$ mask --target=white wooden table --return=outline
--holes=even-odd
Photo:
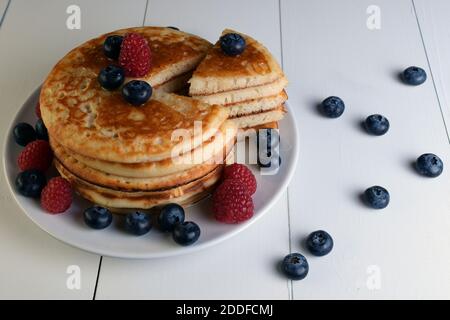
[[[0,0],[0,93],[0,125],[2,138],[14,112],[42,81],[54,63],[72,47],[96,35],[126,26],[147,25],[173,25],[215,41],[223,28],[230,27],[252,35],[263,42],[281,62],[290,81],[289,100],[300,129],[300,158],[294,178],[287,192],[262,220],[241,234],[215,247],[188,256],[144,261],[133,261],[101,257],[72,248],[50,237],[28,220],[11,197],[3,174],[0,183],[0,298],[108,299],[112,298],[193,299],[217,299],[404,298],[450,298],[450,157],[449,150],[450,102],[447,96],[450,89],[450,3],[446,0],[235,0],[229,1],[193,0],[75,1],[81,10],[81,30],[66,29],[67,8],[74,0],[50,1]],[[317,229],[325,229],[334,236],[335,248],[327,257],[315,258],[309,255],[310,273],[304,281],[290,282],[276,272],[276,263],[291,250],[306,253],[301,241],[308,233]],[[438,179],[425,179],[414,173],[410,162],[425,151],[439,154],[447,167]],[[390,206],[382,211],[369,210],[359,202],[359,195],[365,188],[375,184],[386,186],[393,197]],[[331,120],[318,116],[316,104],[328,95],[338,95],[345,100],[348,109],[340,119]],[[382,113],[390,119],[391,129],[386,136],[375,138],[367,135],[360,128],[360,121],[371,113]],[[398,81],[398,73],[410,65],[422,66],[429,75],[428,81],[420,87],[408,87]],[[81,267],[81,289],[67,289],[67,268],[72,265]],[[370,15],[366,11],[371,4],[380,8],[380,29],[371,30],[366,23]]]

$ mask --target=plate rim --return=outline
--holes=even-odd
[[[44,225],[27,212],[18,198],[17,194],[12,185],[13,181],[10,180],[7,170],[7,150],[12,138],[12,129],[25,105],[29,104],[41,90],[41,85],[34,90],[15,112],[7,128],[8,131],[3,140],[3,158],[3,173],[6,179],[8,187],[16,203],[26,217],[32,221],[35,225],[55,239],[74,248],[82,250],[86,252],[102,256],[118,258],[142,260],[177,256],[202,250],[216,245],[233,237],[252,225],[268,212],[271,207],[277,202],[285,190],[287,189],[296,169],[299,157],[299,135],[298,128],[294,114],[289,102],[285,102],[285,106],[288,111],[287,113],[290,118],[294,132],[292,148],[290,149],[293,154],[292,162],[288,169],[286,176],[280,187],[267,203],[259,210],[258,214],[253,217],[249,220],[241,224],[236,225],[236,227],[225,233],[211,240],[195,245],[187,247],[180,246],[180,249],[171,250],[166,252],[150,253],[116,253],[112,250],[97,249],[77,243],[70,242],[56,235]]]

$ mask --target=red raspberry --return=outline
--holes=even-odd
[[[257,186],[256,178],[255,177],[249,168],[242,164],[235,163],[225,167],[223,175],[223,179],[236,179],[242,182],[247,188],[250,195],[252,195],[256,192]]]
[[[71,206],[72,200],[72,189],[70,183],[65,179],[61,177],[55,177],[50,180],[42,191],[41,196],[41,205],[43,209],[52,214],[61,213],[67,210]]]
[[[41,114],[40,103],[38,102],[35,107],[35,113],[38,118],[42,118]]]
[[[240,223],[252,217],[254,212],[254,207],[252,199],[245,185],[237,179],[227,179],[216,189],[213,195],[213,209],[216,219],[221,222],[228,223]]]
[[[44,172],[51,166],[53,158],[53,153],[48,142],[44,140],[35,140],[35,141],[28,143],[18,156],[18,164],[19,168],[23,171],[31,169],[36,169]]]
[[[146,39],[138,33],[129,33],[124,36],[121,46],[119,57],[119,65],[124,68],[125,76],[132,77],[142,77],[146,75],[150,69],[151,63],[151,52]]]

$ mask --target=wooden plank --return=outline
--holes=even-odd
[[[9,8],[6,19],[0,30],[0,41],[2,45],[0,52],[0,94],[2,100],[0,122],[1,136],[6,136],[5,131],[17,109],[43,80],[51,68],[66,52],[79,43],[104,32],[127,26],[143,24],[146,0],[130,1],[76,1],[81,10],[81,30],[68,30],[65,23],[68,16],[66,9],[73,1],[35,1],[13,0]],[[2,174],[0,184],[0,204],[2,211],[0,218],[0,251],[2,259],[0,278],[0,297],[4,299],[8,298],[57,299],[92,299],[99,262],[99,257],[65,245],[47,235],[26,218],[13,199]],[[67,267],[71,265],[78,265],[81,271],[81,290],[70,290],[66,288]]]
[[[235,299],[255,298],[268,299],[288,299],[289,290],[289,282],[276,272],[276,264],[288,251],[289,238],[288,234],[287,203],[286,194],[279,201],[262,220],[235,237],[215,247],[192,254],[177,257],[147,261],[127,261],[104,257],[97,293],[98,299],[119,298],[173,299],[218,299],[222,298]],[[264,43],[280,59],[280,47],[278,5],[277,1],[230,1],[224,2],[201,0],[185,2],[174,1],[150,0],[145,25],[176,26],[184,30],[204,37],[215,42],[223,28],[229,27],[251,34]],[[253,16],[257,6],[258,20]],[[229,10],[238,6],[239,10]]]
[[[8,6],[8,5],[10,2],[10,0],[0,0],[0,29],[3,22]]]
[[[294,283],[294,298],[449,298],[450,286],[450,252],[444,249],[450,245],[450,217],[449,213],[450,175],[448,167],[438,179],[426,179],[417,175],[411,165],[417,156],[426,152],[439,154],[447,166],[450,162],[447,136],[431,79],[419,87],[406,86],[399,81],[397,74],[409,65],[423,66],[430,75],[411,0],[380,0],[376,2],[381,10],[381,30],[369,30],[365,24],[369,15],[365,12],[374,1],[309,1],[281,0],[281,7],[284,66],[290,80],[290,102],[295,109],[300,129],[300,157],[298,169],[291,185],[289,194],[293,251],[307,252],[300,243],[312,230],[325,229],[333,235],[336,247],[328,257],[316,258],[307,254],[310,264],[310,273],[304,281]],[[384,186],[391,192],[391,202],[388,208],[378,211],[366,208],[360,201],[360,194],[368,187],[376,184]],[[365,117],[374,113],[382,113],[391,121],[391,130],[384,137],[371,137],[363,131],[360,124]],[[331,120],[319,116],[316,105],[329,95],[338,95],[345,100],[347,107],[342,118]]]

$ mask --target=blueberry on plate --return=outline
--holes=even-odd
[[[329,253],[333,248],[334,243],[332,238],[326,231],[321,230],[315,231],[310,234],[307,239],[306,242],[307,247],[311,253],[316,256],[323,256]]]
[[[273,162],[276,166],[276,158],[278,158],[278,166],[281,166],[281,158],[279,154],[280,135],[278,129],[259,129],[257,137],[257,162],[259,167],[266,168],[270,168]]]
[[[125,79],[125,75],[124,71],[121,67],[113,65],[109,65],[101,70],[98,76],[98,80],[101,86],[105,89],[110,90],[114,90],[120,87],[123,83]]]
[[[413,85],[415,86],[423,84],[426,80],[427,79],[427,75],[424,69],[421,68],[416,66],[411,66],[404,70],[403,75],[403,79],[406,84]]]
[[[16,143],[22,146],[26,146],[29,142],[36,140],[36,131],[30,124],[22,122],[16,125],[13,130],[13,136]]]
[[[106,208],[99,206],[88,207],[84,212],[84,220],[86,224],[90,227],[94,229],[103,229],[107,227],[111,224],[112,220],[112,213]]]
[[[152,94],[152,88],[147,82],[139,80],[132,80],[124,85],[122,89],[122,93],[125,100],[129,103],[135,106],[141,105],[148,101]]]
[[[185,214],[184,210],[180,205],[173,203],[166,205],[162,207],[158,217],[158,225],[162,231],[173,231],[176,224],[179,223],[183,223],[185,219]]]
[[[244,38],[240,35],[235,33],[229,33],[222,36],[221,37],[219,41],[220,42],[220,46],[223,52],[227,55],[231,56],[235,56],[240,54],[244,51],[246,46],[246,42]]]
[[[387,118],[383,116],[378,114],[374,114],[367,117],[365,121],[365,127],[368,133],[379,136],[383,135],[388,131],[390,126],[389,122]]]
[[[45,140],[47,141],[49,140],[48,133],[47,129],[42,119],[38,119],[35,125],[35,130],[37,137],[37,139],[41,140]]]
[[[444,166],[442,161],[437,155],[430,153],[426,153],[428,154],[423,154],[417,159],[416,164],[416,168],[418,172],[422,175],[429,177],[435,177],[439,176],[442,172],[443,170],[443,166]]]
[[[326,98],[321,104],[323,114],[326,116],[330,118],[336,118],[340,117],[343,113],[345,109],[345,105],[342,99],[338,97],[334,96],[329,96],[331,97]]]
[[[15,181],[16,188],[19,193],[27,197],[38,198],[40,195],[47,182],[45,174],[38,170],[33,169],[29,170],[26,170],[18,174]]]
[[[148,214],[141,212],[138,211],[127,214],[125,220],[125,229],[131,233],[135,235],[142,235],[147,233],[151,230],[152,226],[151,216]]]
[[[186,246],[190,245],[196,242],[200,236],[200,230],[199,226],[195,223],[190,221],[185,221],[187,222],[177,223],[175,226],[173,230],[172,236],[175,242],[181,245]]]
[[[115,60],[117,60],[119,57],[121,46],[123,39],[123,37],[118,35],[111,35],[106,38],[103,45],[104,54],[109,58]]]
[[[282,270],[285,275],[290,279],[295,280],[300,280],[304,279],[307,275],[309,270],[309,266],[306,258],[302,254],[298,253],[291,253],[284,258],[282,262]]]
[[[171,26],[167,26],[167,28],[175,30],[181,30],[177,27]]]
[[[390,198],[389,192],[384,188],[380,186],[373,186],[367,189],[366,189],[364,193],[365,199],[368,205],[372,208],[377,209],[381,209],[385,208],[389,204]]]

